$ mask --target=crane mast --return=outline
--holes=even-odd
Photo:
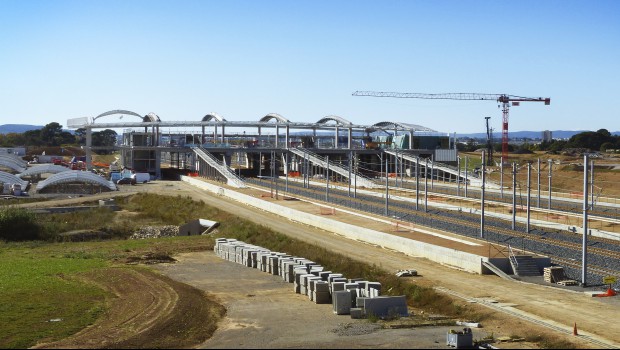
[[[438,93],[434,94],[422,93],[377,92],[372,91],[356,91],[351,95],[356,96],[387,97],[396,98],[440,99],[453,100],[489,100],[501,103],[502,111],[502,155],[504,160],[507,160],[508,146],[508,134],[509,112],[510,104],[517,106],[522,102],[544,102],[545,105],[550,105],[550,98],[533,98],[504,94],[461,93]]]

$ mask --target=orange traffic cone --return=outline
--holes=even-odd
[[[576,323],[575,321],[574,326],[573,335],[576,336],[578,336],[577,325],[576,327]]]

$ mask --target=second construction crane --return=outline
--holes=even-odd
[[[522,102],[542,102],[546,105],[550,105],[550,98],[541,98],[543,97],[533,98],[523,97],[505,94],[491,94],[469,93],[440,93],[436,94],[418,93],[379,92],[369,91],[356,91],[351,95],[356,96],[391,97],[396,98],[442,99],[457,100],[489,100],[496,101],[502,105],[502,156],[505,161],[507,159],[508,145],[508,131],[509,109],[510,105],[517,106]]]

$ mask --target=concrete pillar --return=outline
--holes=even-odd
[[[289,141],[290,127],[291,126],[287,125],[285,131],[285,148],[287,148],[288,149],[290,144]]]
[[[350,126],[348,129],[348,149],[351,149],[352,147],[352,129]]]
[[[335,140],[334,149],[338,149],[339,146],[338,141],[338,137],[339,129],[337,125],[335,128]]]

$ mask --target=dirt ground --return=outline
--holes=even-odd
[[[151,328],[139,327],[134,323],[143,324],[144,320],[137,316],[126,318],[122,311],[117,317],[104,318],[97,326],[101,331],[87,329],[63,343],[53,344],[52,347],[144,347],[142,341],[164,334],[173,334],[178,320],[186,309],[171,307],[185,298],[169,291],[180,289],[179,285],[192,286],[207,293],[226,307],[228,314],[211,339],[197,342],[204,348],[366,348],[445,348],[445,328],[381,330],[353,336],[337,330],[346,329],[353,319],[333,315],[329,305],[316,305],[303,297],[292,292],[292,286],[262,273],[220,260],[210,252],[188,254],[177,257],[178,263],[160,265],[156,268],[169,279],[167,283],[139,280],[124,292],[116,289],[117,298],[111,299],[111,307],[128,300],[132,304],[147,295],[149,300],[155,300],[152,290],[162,290],[167,307],[160,306],[159,312],[150,313],[151,304],[140,306],[136,304],[136,314],[143,314],[157,320]],[[588,339],[601,339],[618,347],[620,343],[620,326],[613,322],[617,317],[620,301],[612,298],[590,298],[583,293],[527,283],[506,281],[494,276],[474,275],[436,264],[421,258],[417,258],[345,238],[282,218],[194,188],[182,182],[155,181],[144,185],[122,187],[121,191],[97,196],[121,195],[137,191],[186,195],[270,227],[275,230],[360,260],[373,262],[388,270],[415,268],[421,276],[414,279],[418,283],[430,286],[440,286],[467,297],[469,301],[456,298],[465,307],[472,308],[484,315],[483,328],[475,330],[474,339],[487,336],[516,338],[542,334],[561,341],[573,342],[577,348],[600,348],[600,344],[592,343]],[[556,330],[514,316],[523,312],[556,325]],[[525,343],[494,344],[506,348],[535,348],[535,344]],[[67,205],[87,198],[70,198],[58,204]],[[491,301],[503,310],[486,308],[483,301]],[[579,336],[571,335],[575,323],[579,328]],[[123,332],[122,327],[133,330],[134,336]],[[155,347],[187,347],[179,341],[176,345]],[[122,341],[113,343],[108,334],[115,336]],[[197,313],[197,317],[204,321],[205,313]]]

